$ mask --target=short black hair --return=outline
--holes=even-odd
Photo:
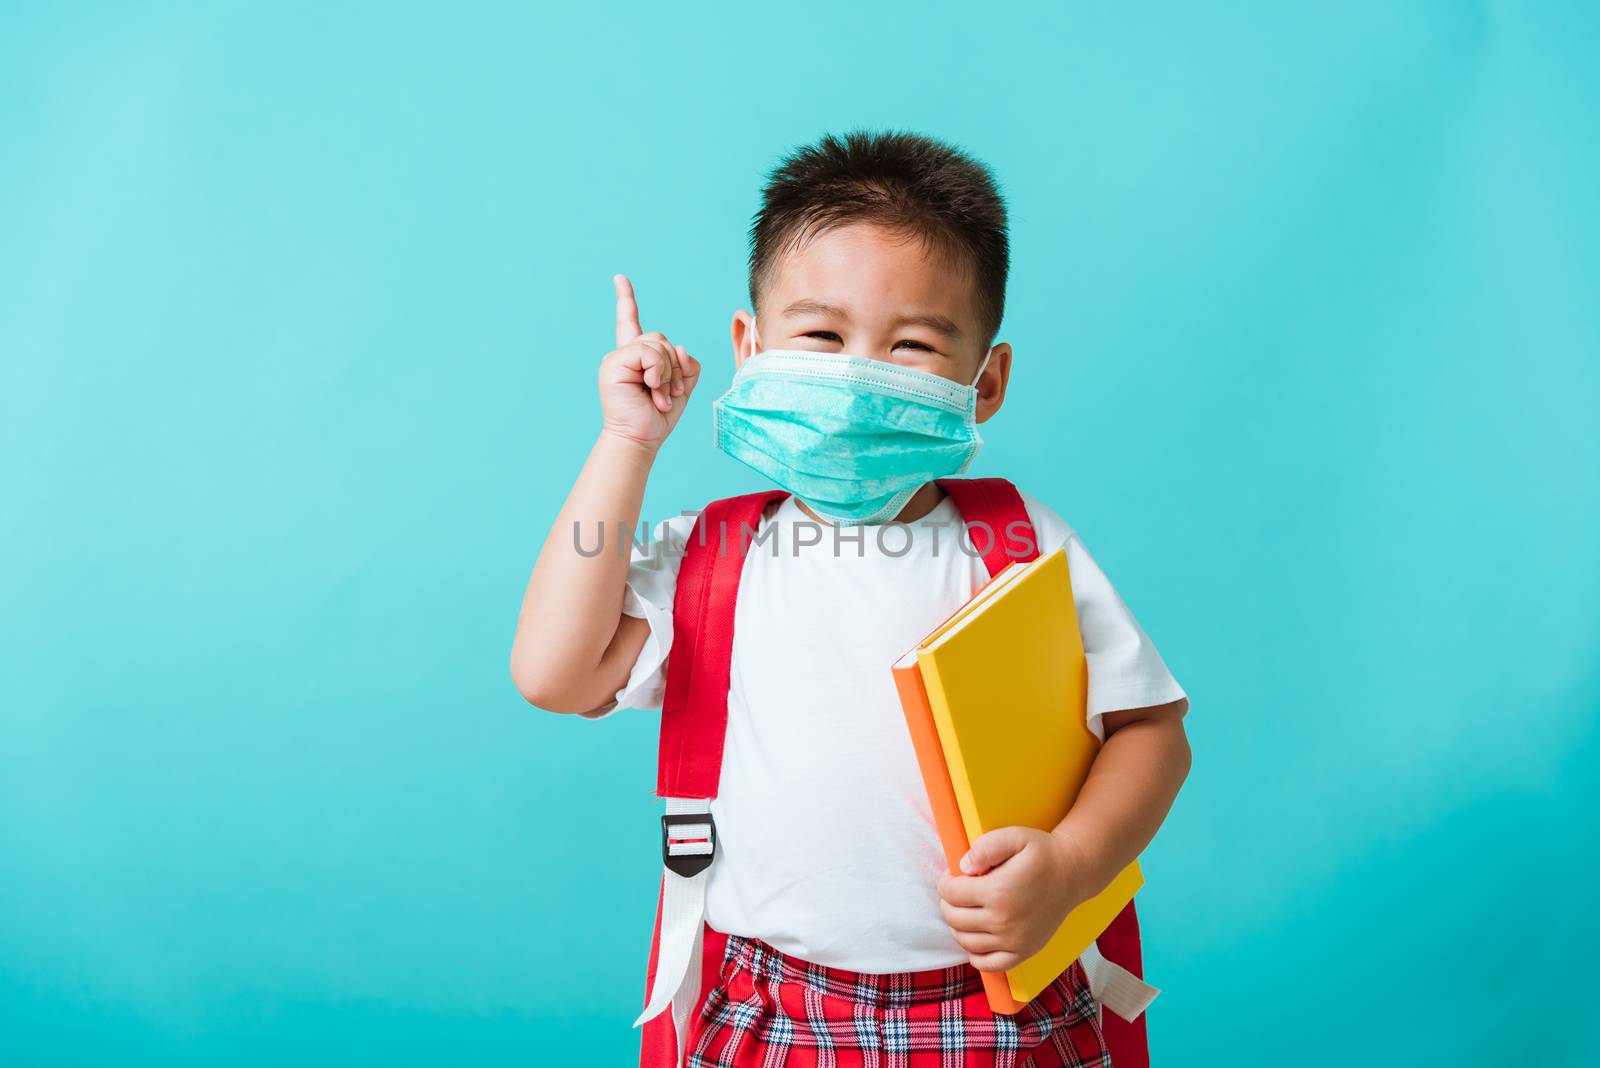
[[[1009,262],[1008,215],[997,184],[989,169],[964,151],[931,137],[903,130],[875,132],[858,128],[840,136],[826,135],[815,144],[795,149],[768,173],[759,210],[750,228],[749,294],[753,311],[784,253],[815,233],[852,223],[871,222],[920,239],[931,250],[968,269],[974,281],[979,330],[988,351],[1003,319]]]

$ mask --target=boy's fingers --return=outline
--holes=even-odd
[[[953,938],[961,948],[971,954],[987,954],[1005,951],[1005,942],[995,935],[979,932],[954,932]]]
[[[653,403],[658,410],[664,413],[672,409],[671,386],[672,363],[671,346],[658,336],[647,336],[641,340],[650,350],[643,381],[650,389]]]
[[[625,275],[619,273],[613,277],[616,294],[616,347],[620,348],[638,338],[642,333],[639,322],[638,306],[631,282]]]
[[[647,335],[641,341],[648,347],[649,355],[646,360],[645,381],[653,389],[666,389],[670,384],[674,370],[671,347],[662,339]]]
[[[1021,958],[1014,953],[1006,952],[991,952],[989,953],[969,954],[969,961],[977,970],[985,972],[1002,972],[1014,967],[1021,962]]]
[[[991,917],[986,909],[979,907],[965,907],[953,905],[946,901],[940,900],[940,906],[942,915],[947,926],[955,931],[972,932],[987,932],[994,926]]]
[[[678,365],[676,348],[663,337],[660,344],[664,359],[664,375],[662,383],[664,389],[676,383],[680,375],[680,371]]]
[[[685,351],[682,367],[686,383],[686,392],[693,388],[701,372],[701,363],[694,357]]]
[[[941,875],[937,884],[937,890],[942,900],[952,905],[964,907],[976,907],[985,904],[982,891],[984,884],[982,878],[965,876],[959,877],[946,874]]]
[[[673,345],[658,331],[644,333],[639,325],[637,304],[631,283],[625,275],[617,274],[614,278],[617,296],[616,336],[618,349],[624,356],[623,365],[639,375],[639,381],[649,390],[653,406],[665,414],[674,407],[673,397],[683,395],[687,388],[683,381],[685,373],[678,357],[683,347]]]
[[[656,379],[650,383],[653,387],[667,388],[677,373],[674,348],[663,335],[655,330],[642,335],[635,343],[646,347],[651,354],[650,359],[657,373]]]
[[[672,396],[680,396],[683,392],[683,375],[680,356],[681,346],[667,344],[666,351],[669,358],[670,378],[665,384]]]
[[[675,358],[678,372],[675,376],[673,384],[673,394],[681,396],[687,392],[687,374],[685,366],[688,356],[685,348],[681,345],[675,345]]]
[[[643,354],[641,360],[641,379],[646,388],[655,389],[659,387],[661,378],[660,364],[661,360],[660,352],[654,347],[643,341]]]
[[[662,345],[668,377],[662,383],[662,393],[666,407],[664,411],[674,407],[674,397],[682,392],[681,369],[678,364],[676,347],[663,339]]]
[[[989,831],[973,841],[967,853],[962,860],[961,869],[970,875],[978,875],[998,866],[1022,850],[1028,843],[1029,839],[1025,829],[1015,826],[1006,826]]]

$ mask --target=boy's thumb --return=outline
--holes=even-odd
[[[968,875],[977,875],[999,865],[1021,850],[1026,842],[1026,837],[1018,827],[1002,827],[984,834],[974,841],[960,863],[961,870]]]

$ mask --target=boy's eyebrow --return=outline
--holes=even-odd
[[[891,325],[918,324],[926,327],[951,339],[960,339],[961,331],[954,321],[945,316],[933,313],[903,315],[896,318]],[[806,314],[818,314],[829,315],[848,321],[850,317],[845,308],[807,298],[803,298],[788,305],[782,313],[785,317]]]

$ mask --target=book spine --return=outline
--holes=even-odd
[[[892,669],[914,749],[927,790],[937,832],[945,852],[950,874],[961,875],[959,864],[970,844],[960,813],[924,684],[919,669],[914,665]],[[1007,972],[980,972],[991,1009],[998,1014],[1015,1015],[1025,1004],[1013,998]]]

